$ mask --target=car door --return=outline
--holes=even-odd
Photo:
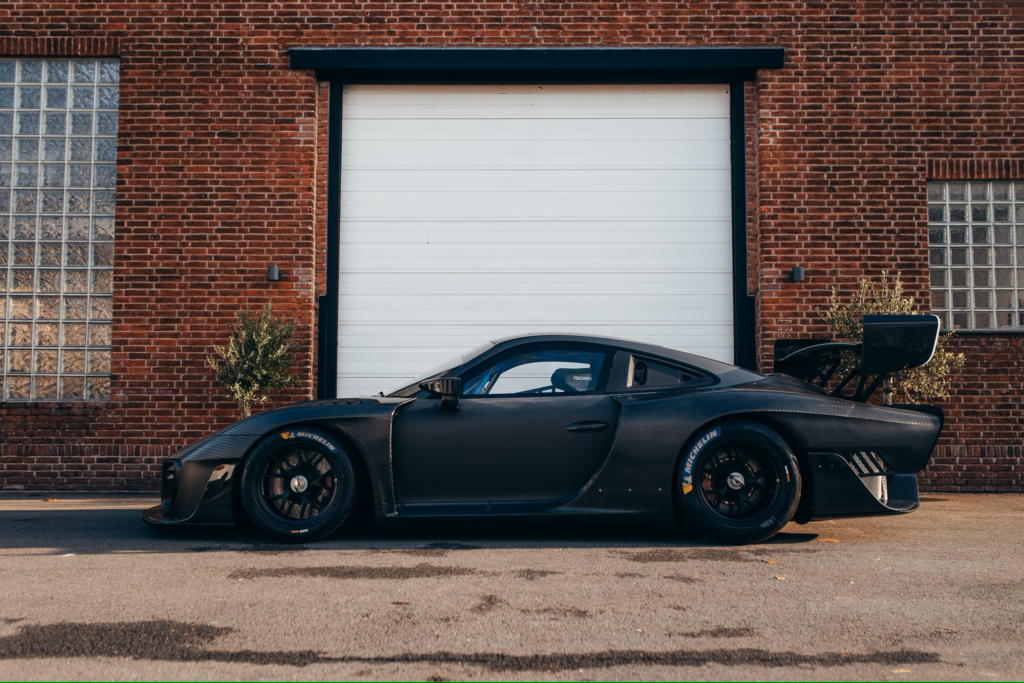
[[[441,408],[437,398],[418,398],[400,409],[393,426],[393,470],[397,503],[540,501],[570,497],[584,487],[607,457],[618,420],[618,405],[602,391],[612,353],[598,347],[552,344],[526,346],[501,354],[468,371],[463,378],[463,393],[457,410]]]

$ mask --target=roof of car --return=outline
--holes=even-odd
[[[633,352],[679,361],[708,371],[715,374],[720,374],[736,369],[736,366],[702,356],[660,346],[616,337],[560,332],[537,332],[509,336],[494,340],[495,347],[530,342],[580,342],[614,347]]]

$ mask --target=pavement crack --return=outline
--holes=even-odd
[[[392,554],[425,557],[441,557],[445,556],[451,552],[449,549],[439,548],[424,547],[422,548],[393,549],[371,549],[366,552],[370,554]]]
[[[637,563],[648,563],[700,561],[737,562],[748,562],[752,560],[747,551],[737,549],[709,548],[690,548],[686,549],[664,548],[655,548],[639,551],[613,551],[615,555]]]
[[[777,652],[752,648],[660,651],[638,650],[608,650],[593,652],[514,655],[494,652],[458,653],[443,651],[428,653],[404,653],[388,656],[329,656],[310,650],[300,651],[214,650],[205,648],[219,638],[233,632],[233,628],[164,620],[100,623],[62,623],[20,626],[18,633],[0,638],[0,660],[63,657],[110,657],[168,661],[214,661],[302,667],[325,662],[372,664],[473,664],[495,671],[555,671],[635,665],[655,666],[752,665],[768,668],[806,666],[832,667],[870,663],[889,665],[903,665],[940,662],[939,654],[913,650],[879,651],[863,653],[827,653],[806,654],[787,651]]]
[[[717,627],[713,629],[706,629],[695,631],[680,632],[670,631],[666,635],[675,635],[690,638],[729,638],[752,637],[758,635],[754,629],[747,627]]]
[[[399,580],[476,575],[491,575],[495,573],[470,567],[449,566],[422,563],[412,566],[370,566],[348,565],[267,568],[263,569],[246,568],[233,571],[228,574],[229,579],[252,579],[297,577],[342,579]],[[508,573],[527,581],[535,581],[548,576],[563,573],[559,571],[531,569],[514,570]],[[437,552],[443,553],[447,550],[423,549],[407,551],[411,554],[431,554]]]
[[[429,557],[442,557],[448,555],[451,551],[466,550],[473,550],[482,549],[482,546],[456,542],[445,542],[432,542],[423,547],[405,548],[374,548],[367,550],[368,553],[375,554],[385,554],[387,553]]]
[[[670,580],[686,584],[691,584],[698,583],[699,580],[693,577],[686,576],[677,574],[667,575],[663,578]]]
[[[534,581],[553,575],[561,574],[564,572],[549,570],[541,570],[528,568],[526,569],[517,570],[512,573],[522,579],[529,581]]]
[[[775,652],[761,649],[739,648],[735,649],[656,651],[638,650],[607,650],[598,652],[515,655],[500,653],[458,653],[446,652],[424,653],[407,653],[388,657],[352,658],[338,658],[342,660],[379,663],[477,664],[494,671],[556,671],[590,668],[605,668],[634,665],[663,666],[703,666],[709,664],[732,666],[751,665],[769,668],[805,666],[833,667],[869,663],[900,665],[940,662],[938,654],[907,650],[854,654],[832,653],[805,654],[787,651]]]
[[[234,571],[229,574],[229,578],[236,579],[283,578],[290,577],[325,578],[349,580],[356,579],[387,580],[401,580],[460,576],[481,573],[474,568],[443,566],[421,563],[413,566],[321,566],[256,569],[249,568]]]
[[[638,551],[614,550],[613,557],[623,558],[633,562],[646,563],[701,561],[747,563],[759,560],[766,551],[758,549],[702,547],[692,548],[655,548]],[[798,549],[786,548],[785,553],[799,553],[818,552],[822,548],[811,546]]]
[[[574,607],[554,606],[547,606],[538,608],[522,608],[518,610],[524,614],[540,614],[549,615],[553,617],[563,617],[581,619],[591,617],[589,610]]]
[[[484,546],[458,542],[444,541],[430,542],[426,547],[430,549],[463,550],[469,550],[482,549]]]

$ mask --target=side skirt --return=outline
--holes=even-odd
[[[490,517],[531,515],[568,517],[569,516],[592,515],[631,516],[631,512],[617,509],[583,508],[564,508],[565,504],[577,499],[578,494],[561,499],[541,501],[462,502],[456,503],[409,503],[396,505],[397,517],[441,517],[486,516]]]

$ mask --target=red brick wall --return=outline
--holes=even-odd
[[[252,2],[58,4],[18,1],[0,4],[0,55],[119,55],[122,67],[113,357],[113,399],[108,405],[1,404],[0,409],[0,488],[138,488],[155,486],[158,460],[178,446],[234,419],[234,409],[216,391],[203,361],[236,308],[269,302],[297,320],[298,382],[281,401],[315,395],[315,296],[322,293],[326,93],[309,73],[288,70],[286,48],[297,45],[785,45],[787,67],[762,73],[748,94],[751,289],[757,293],[759,356],[767,368],[775,337],[826,332],[816,314],[833,284],[849,288],[861,275],[900,270],[912,295],[926,294],[925,183],[932,173],[1020,174],[1024,148],[1024,14],[1016,2],[846,3],[572,3],[392,2],[280,5]],[[955,379],[948,431],[924,482],[937,489],[1023,488],[1020,337],[978,335],[956,339],[972,361]],[[797,263],[808,268],[805,283],[788,283],[788,270]],[[285,274],[280,283],[265,282],[266,264],[274,262]]]
[[[1024,427],[1024,335],[1010,337],[1005,335],[957,335],[953,337],[950,349],[965,353],[968,362],[956,374],[952,383],[950,400],[940,403],[946,412],[947,426],[928,468],[919,478],[921,486],[938,491],[1024,491],[1024,447],[1021,440]]]

